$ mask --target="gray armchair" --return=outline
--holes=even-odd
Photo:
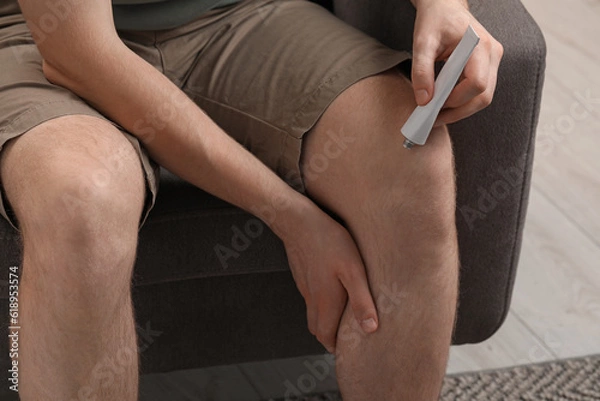
[[[307,330],[304,302],[297,290],[287,265],[284,249],[278,238],[250,215],[184,182],[162,169],[161,189],[156,206],[140,233],[139,249],[134,276],[134,299],[140,338],[142,369],[145,373],[323,353],[323,349]],[[502,324],[508,311],[518,261],[529,190],[534,143],[545,64],[545,43],[540,30],[518,0],[490,1],[476,0],[471,2],[474,14],[505,47],[505,56],[500,68],[498,88],[492,105],[472,118],[451,126],[456,156],[458,186],[457,219],[461,258],[460,305],[454,339],[455,344],[480,342],[491,336]],[[415,11],[408,0],[336,0],[332,7],[338,16],[392,47],[410,50]],[[21,264],[18,234],[5,222],[0,219],[0,267],[3,280],[8,279],[8,267]],[[0,335],[0,370],[6,372],[10,362],[7,349],[7,282],[2,280],[0,307],[3,313]]]

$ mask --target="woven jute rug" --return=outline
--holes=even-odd
[[[497,370],[451,375],[445,378],[440,401],[600,401],[600,355],[522,366]],[[338,393],[329,393],[306,397],[301,401],[343,401]]]

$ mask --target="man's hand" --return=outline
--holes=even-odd
[[[491,103],[496,85],[498,68],[503,54],[503,48],[471,14],[465,0],[412,0],[417,9],[414,36],[412,78],[416,101],[420,105],[425,105],[432,99],[434,88],[434,62],[442,60],[446,60],[456,47],[470,24],[481,38],[463,72],[462,78],[452,92],[437,119],[436,125],[447,124],[461,120],[483,109]]]
[[[339,324],[348,300],[355,318],[365,333],[371,333],[377,329],[378,321],[376,308],[370,292],[364,265],[358,249],[353,239],[347,230],[310,201],[302,210],[296,209],[292,212],[299,217],[295,222],[286,228],[286,232],[280,234],[285,246],[291,270],[297,286],[306,303],[309,329],[325,347],[331,353],[335,352],[336,339]]]

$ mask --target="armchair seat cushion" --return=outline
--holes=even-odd
[[[272,233],[262,221],[238,208],[195,187],[179,178],[164,168],[160,170],[160,189],[154,209],[140,232],[137,266],[134,278],[135,285],[150,284],[215,276],[233,275],[283,271],[288,270],[284,248],[278,237]]]

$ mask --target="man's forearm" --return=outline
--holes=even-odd
[[[61,72],[48,63],[43,67],[49,79],[73,91],[140,139],[157,162],[191,183],[223,199],[255,214],[262,219],[280,236],[286,229],[290,213],[300,213],[310,202],[291,188],[244,148],[227,135],[180,90],[158,71],[124,46],[119,46],[93,58],[78,58],[78,68]]]

